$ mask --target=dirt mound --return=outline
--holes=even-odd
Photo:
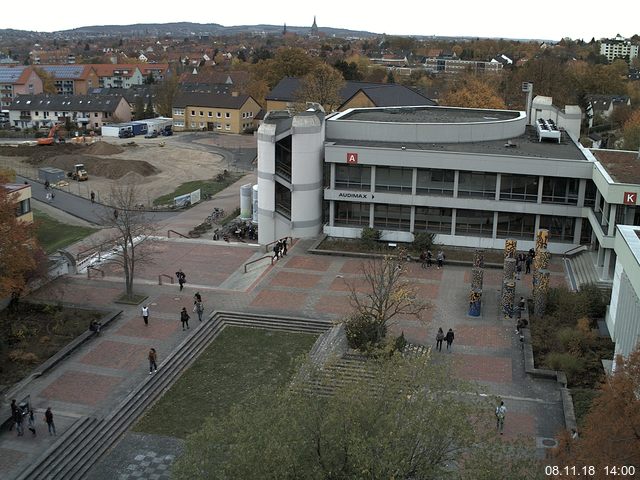
[[[74,165],[80,163],[84,164],[89,176],[94,176],[105,177],[111,179],[120,179],[130,173],[136,174],[142,177],[150,176],[159,173],[158,169],[146,161],[121,159],[105,158],[96,157],[82,154],[83,155],[60,155],[48,158],[45,165],[59,168],[66,171],[71,171]]]
[[[86,148],[85,153],[89,155],[96,155],[101,156],[118,154],[124,152],[122,148],[116,145],[110,144],[103,141],[99,141],[92,144]]]

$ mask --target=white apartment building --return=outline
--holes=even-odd
[[[602,39],[600,45],[600,54],[605,55],[610,63],[617,58],[621,58],[625,59],[628,55],[628,61],[631,62],[634,58],[638,57],[639,47],[637,44],[632,44],[630,40],[624,38],[618,35],[613,39]]]

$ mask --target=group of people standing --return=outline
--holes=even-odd
[[[425,250],[420,255],[420,259],[422,268],[427,268],[433,266],[433,253],[429,250]],[[445,256],[444,252],[441,250],[439,250],[436,256],[437,268],[440,269],[444,266]]]
[[[287,252],[288,246],[287,239],[286,237],[277,241],[276,242],[273,247],[273,252],[274,254],[273,259],[276,260],[283,257],[282,256],[287,256]]]
[[[439,328],[436,337],[436,349],[441,352],[443,340],[446,341],[446,350],[450,352],[452,351],[452,346],[455,336],[454,332],[451,327],[445,335],[442,328]]]
[[[516,277],[519,281],[523,268],[524,268],[526,274],[531,274],[531,267],[533,260],[535,256],[535,252],[532,247],[527,254],[520,252],[516,257]]]
[[[26,421],[28,430],[32,433],[32,436],[36,437],[36,425],[34,412],[30,405],[25,406],[17,404],[14,398],[11,403],[11,415],[13,422],[9,429],[12,430],[15,425],[17,436],[24,436],[24,417],[28,417]],[[49,406],[45,412],[44,419],[45,423],[47,423],[48,429],[50,435],[56,435],[55,425],[53,418],[53,414]]]

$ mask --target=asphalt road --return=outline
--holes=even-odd
[[[29,182],[32,188],[32,197],[53,207],[57,208],[77,217],[96,225],[105,225],[104,218],[112,214],[113,208],[108,206],[96,203],[92,204],[90,200],[58,189],[54,189],[55,197],[50,202],[46,197],[46,191],[43,184],[17,175],[16,180],[19,183]],[[150,222],[157,222],[171,217],[177,214],[177,211],[163,212],[159,212],[150,211],[146,213]]]

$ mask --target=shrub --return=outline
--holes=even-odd
[[[560,353],[554,352],[546,355],[546,363],[551,369],[563,371],[567,376],[568,381],[573,382],[576,376],[584,370],[585,365],[583,359],[574,356],[568,353]]]
[[[371,248],[375,247],[377,241],[379,241],[381,237],[381,233],[379,230],[369,227],[365,227],[362,229],[361,238],[362,242],[368,247]]]
[[[371,351],[379,346],[386,333],[386,326],[380,326],[373,322],[369,316],[356,313],[347,318],[345,322],[345,331],[348,343],[350,347],[365,352]]]
[[[425,232],[414,233],[414,240],[412,243],[412,247],[414,251],[421,252],[432,249],[434,241],[435,235],[436,234]]]
[[[19,349],[9,351],[8,358],[11,362],[17,362],[21,363],[34,364],[39,362],[39,358],[36,354]]]

